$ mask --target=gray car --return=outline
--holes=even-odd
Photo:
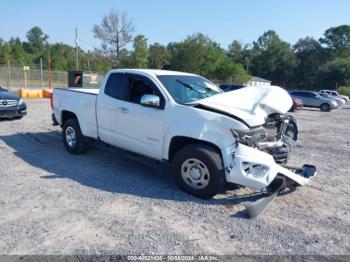
[[[290,94],[291,96],[302,100],[305,108],[306,107],[320,108],[321,111],[329,111],[333,109],[337,108],[338,104],[335,100],[327,98],[320,96],[321,95],[316,92],[310,91],[291,91]]]
[[[346,103],[346,100],[339,97],[334,96],[324,93],[318,93],[324,98],[332,99],[336,101],[337,101],[338,105],[339,106],[337,107],[342,106]]]

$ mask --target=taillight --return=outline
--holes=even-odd
[[[51,93],[50,96],[50,104],[52,111],[53,109],[53,93]]]

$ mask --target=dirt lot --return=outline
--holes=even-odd
[[[322,113],[316,110],[304,110],[294,114],[298,121],[301,132],[300,139],[296,144],[292,164],[299,165],[310,163],[317,165],[319,172],[310,185],[299,189],[294,193],[279,197],[263,215],[254,220],[246,219],[243,206],[257,197],[248,190],[232,191],[208,201],[199,200],[183,193],[178,189],[162,166],[104,146],[97,146],[85,155],[73,156],[66,152],[63,145],[59,128],[51,126],[49,102],[45,100],[27,100],[29,115],[18,121],[0,121],[0,254],[173,254],[350,254],[350,104],[329,113]]]

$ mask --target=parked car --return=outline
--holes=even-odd
[[[296,110],[300,110],[303,106],[303,101],[300,99],[293,97],[292,96],[293,104],[290,110],[288,111],[293,112]]]
[[[219,86],[223,91],[227,92],[240,89],[246,86],[242,85],[236,84],[222,84]]]
[[[325,98],[321,96],[317,92],[309,91],[291,91],[290,94],[291,96],[299,99],[303,101],[304,107],[307,107],[320,108],[321,111],[329,111],[333,109],[337,108],[338,104],[335,100],[327,98]]]
[[[320,93],[324,93],[334,96],[339,97],[343,99],[347,102],[349,102],[350,101],[349,96],[339,94],[337,91],[333,90],[321,90]]]
[[[305,185],[316,172],[316,167],[307,164],[300,168],[290,168],[284,165],[289,159],[290,149],[286,136],[297,140],[298,133],[297,124],[293,117],[285,114],[292,105],[292,99],[284,89],[277,87],[249,87],[225,93],[210,81],[200,76],[186,73],[161,70],[118,69],[107,72],[100,89],[80,89],[54,88],[53,93],[53,117],[63,129],[63,142],[69,153],[76,154],[83,153],[89,148],[90,140],[97,140],[163,162],[169,163],[170,169],[178,185],[183,191],[198,197],[207,199],[213,197],[227,185],[236,185],[254,188],[259,190],[266,189],[277,194],[286,187]],[[268,201],[258,201],[247,209],[253,218]]]
[[[26,116],[26,105],[23,100],[19,97],[9,92],[8,93],[6,89],[0,87],[0,118],[22,118],[25,114]]]
[[[336,96],[330,95],[326,93],[319,93],[322,97],[335,100],[337,102],[338,106],[338,107],[344,105],[346,102],[346,100],[342,98]]]

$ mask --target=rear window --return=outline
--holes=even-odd
[[[105,89],[105,94],[111,97],[118,99],[123,99],[125,95],[126,84],[125,83],[125,74],[123,73],[112,73],[109,77],[106,84]]]

